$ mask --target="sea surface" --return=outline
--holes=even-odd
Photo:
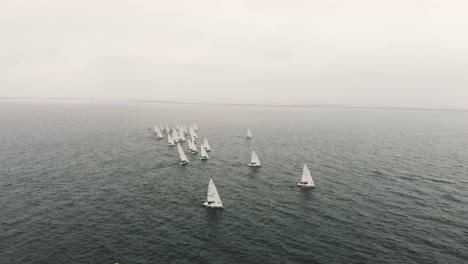
[[[468,263],[468,111],[454,111],[307,107],[236,106],[180,104],[2,101],[0,105],[0,263],[45,263],[50,264],[79,263],[120,264],[153,263]],[[168,147],[166,139],[158,140],[148,129],[159,123],[175,126],[176,122],[188,125],[198,123],[200,138],[207,137],[211,145],[210,160],[202,163],[197,155],[188,154],[190,165],[180,166],[176,147]],[[225,209],[208,209],[203,207],[210,178],[214,179]],[[305,161],[310,169],[317,187],[305,189],[297,187]],[[256,149],[263,166],[259,168],[247,167],[252,149]],[[255,136],[250,140],[243,138],[249,127]]]

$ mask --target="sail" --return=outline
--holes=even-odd
[[[179,141],[185,141],[186,140],[184,134],[182,130],[179,132]]]
[[[192,151],[194,152],[198,152],[198,151],[197,147],[195,143],[192,143]]]
[[[178,142],[179,141],[179,137],[177,133],[176,129],[172,129],[172,137],[175,142]]]
[[[205,150],[206,149],[207,151],[211,151],[211,148],[206,137],[205,136],[203,144]]]
[[[209,158],[209,157],[205,149],[204,144],[200,144],[201,153],[201,157]]]
[[[207,198],[207,202],[213,202],[215,206],[222,207],[222,203],[215,185],[212,179],[210,179],[210,182],[208,187]]]
[[[250,129],[248,129],[247,132],[246,137],[251,138],[252,137],[252,133]]]
[[[255,151],[256,150],[253,150],[251,156],[251,164],[261,165],[260,161]]]
[[[301,177],[301,182],[307,182],[313,184],[314,184],[312,177],[310,173],[310,169],[309,171],[308,167],[306,163],[303,168],[302,179]]]
[[[174,142],[170,134],[169,133],[167,138],[168,140],[168,144],[170,145],[174,145]]]
[[[196,123],[195,122],[193,126],[195,131],[198,131],[198,127]]]
[[[178,143],[177,146],[178,146],[178,150],[180,157],[181,161],[184,162],[184,161],[188,163],[188,160],[181,146],[180,147],[180,143]]]
[[[190,138],[187,139],[188,145],[188,147],[190,151],[193,149],[192,144],[192,142]]]

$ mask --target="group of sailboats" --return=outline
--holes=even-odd
[[[190,153],[195,154],[199,153],[197,146],[198,133],[198,128],[197,124],[193,124],[189,129],[183,125],[176,124],[178,125],[174,128],[170,129],[167,124],[165,128],[161,125],[161,130],[156,124],[154,130],[157,139],[163,138],[163,132],[167,135],[168,145],[174,147],[176,142],[181,165],[186,165],[190,163],[180,143],[187,141],[188,145],[188,149]],[[215,184],[212,177],[208,185],[207,198],[203,205],[210,208],[224,208]],[[304,164],[301,179],[297,184],[297,186],[304,187],[315,187],[315,184],[313,180],[307,164]],[[200,160],[208,160],[209,156],[207,152],[211,151],[210,144],[205,136],[203,141],[200,145],[200,151],[201,155]],[[262,165],[258,156],[255,150],[252,150],[250,161],[248,166],[253,167],[261,167]],[[251,130],[247,128],[246,138],[249,139],[253,138],[253,134]]]

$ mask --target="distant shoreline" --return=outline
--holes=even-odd
[[[351,108],[374,109],[401,110],[413,110],[436,111],[468,111],[468,109],[454,108],[435,108],[413,107],[398,107],[376,106],[345,105],[321,104],[303,104],[259,103],[224,103],[202,102],[176,101],[162,100],[131,99],[115,99],[93,98],[67,98],[45,97],[0,97],[0,101],[56,101],[89,102],[97,102],[120,103],[133,103],[156,104],[172,104],[195,105],[207,105],[230,106],[246,106],[269,107],[294,107],[317,108]]]

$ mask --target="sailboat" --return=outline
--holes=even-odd
[[[246,138],[250,139],[251,138],[253,137],[252,133],[250,129],[247,130]]]
[[[261,163],[255,151],[256,150],[253,150],[251,156],[251,160],[249,164],[249,166],[254,167],[260,167],[261,165]]]
[[[170,146],[174,146],[175,145],[174,141],[169,133],[167,136],[168,141],[168,145]]]
[[[205,202],[202,204],[206,207],[213,208],[223,208],[223,206],[217,190],[212,178],[210,181],[208,187],[207,198]]]
[[[173,128],[172,131],[172,138],[176,143],[179,142],[179,137],[177,133],[176,129]]]
[[[159,139],[163,138],[163,136],[160,130],[156,124],[154,129],[156,134],[156,138]]]
[[[315,187],[315,185],[307,165],[306,163],[303,168],[302,176],[301,181],[297,183],[297,186],[306,187]]]
[[[181,165],[185,165],[189,163],[189,162],[181,146],[180,147],[180,143],[178,143],[177,146],[178,146],[178,150],[181,162],[180,163]]]
[[[184,142],[186,141],[184,134],[182,130],[182,128],[179,132],[179,141]]]
[[[192,151],[193,148],[192,145],[193,144],[190,138],[190,136],[187,140],[188,144],[188,147],[189,151]]]
[[[209,158],[209,157],[205,149],[204,144],[200,144],[201,154],[201,158],[199,159],[204,160],[210,159]]]
[[[195,131],[198,131],[199,130],[198,127],[196,123],[195,122],[193,126]]]
[[[203,145],[205,150],[207,151],[211,151],[211,148],[206,137],[204,139]]]
[[[193,154],[197,154],[198,152],[198,150],[195,142],[192,142],[192,148],[191,153]]]

